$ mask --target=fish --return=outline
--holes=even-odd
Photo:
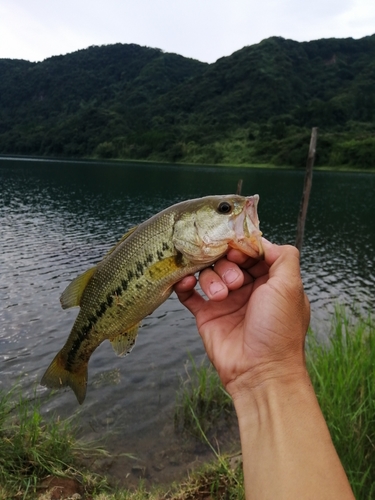
[[[106,339],[110,341],[116,354],[125,355],[133,349],[141,321],[163,303],[173,291],[173,285],[184,277],[210,266],[227,253],[230,248],[237,248],[251,257],[262,258],[263,251],[257,210],[259,195],[245,197],[237,195],[214,195],[180,202],[165,209],[127,232],[99,263],[71,281],[61,296],[60,301],[63,309],[79,306],[80,310],[65,344],[54,358],[41,379],[41,385],[54,389],[69,386],[74,392],[78,402],[82,404],[86,396],[89,360],[96,348]]]

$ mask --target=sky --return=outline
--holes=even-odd
[[[156,48],[211,63],[246,46],[255,44],[271,36],[279,36],[299,41],[306,41],[324,38],[360,38],[375,33],[375,0],[316,0],[309,2],[305,0],[0,0],[0,58],[23,59],[31,61],[40,61],[54,55],[64,54],[91,46],[118,43],[132,43]]]

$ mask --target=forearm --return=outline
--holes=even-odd
[[[309,378],[307,374],[281,379],[271,378],[250,390],[237,393],[234,400],[239,421],[243,458],[246,496],[247,500],[276,499],[280,500],[287,499],[338,499],[342,500],[354,498],[345,473],[336,452]]]

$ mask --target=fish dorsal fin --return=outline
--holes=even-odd
[[[95,267],[91,268],[73,280],[64,291],[60,297],[60,301],[63,309],[69,308],[71,307],[80,306],[81,299],[83,292],[91,278],[97,269],[96,265]],[[135,226],[122,236],[122,237],[116,244],[113,248],[109,250],[103,258],[103,260],[113,253],[114,250],[136,230],[138,226]]]
[[[105,259],[114,252],[115,249],[124,241],[136,230],[138,226],[134,226],[136,227],[131,228],[128,232],[124,234],[118,242],[104,255],[103,260]]]
[[[129,329],[124,333],[117,336],[110,341],[115,352],[118,356],[122,356],[127,354],[131,351],[134,346],[138,331],[139,327],[139,323]]]
[[[63,309],[78,306],[80,306],[82,295],[88,283],[97,269],[96,265],[95,267],[89,269],[85,272],[74,279],[68,286],[61,295],[60,300]]]

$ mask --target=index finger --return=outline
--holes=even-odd
[[[231,248],[228,252],[226,256],[228,260],[233,262],[244,268],[251,267],[261,261],[265,260],[269,266],[275,261],[280,254],[281,250],[281,246],[276,244],[271,243],[270,241],[262,237],[262,244],[264,252],[264,257],[262,258],[249,257],[248,255],[237,249]]]

